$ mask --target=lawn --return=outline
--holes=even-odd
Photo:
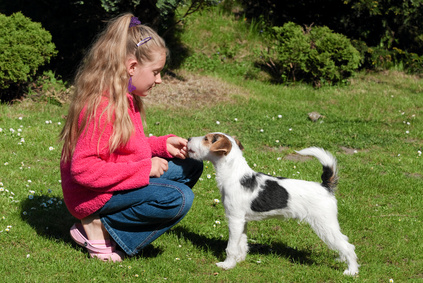
[[[184,106],[171,106],[171,99],[164,105],[154,105],[154,95],[162,95],[158,87],[147,102],[148,134],[160,135],[174,133],[185,137],[202,135],[210,131],[222,131],[238,137],[245,147],[244,155],[251,166],[257,170],[273,175],[319,181],[322,168],[317,160],[297,158],[293,151],[310,146],[320,146],[332,152],[339,160],[340,180],[337,193],[339,209],[339,220],[343,231],[355,246],[361,268],[358,276],[352,278],[341,275],[346,265],[335,261],[336,253],[328,249],[306,224],[293,221],[270,220],[250,223],[249,228],[249,241],[251,249],[246,261],[229,271],[220,270],[215,263],[224,259],[228,233],[224,212],[214,178],[214,170],[211,164],[206,163],[204,174],[194,189],[196,196],[192,210],[182,222],[147,248],[139,257],[126,259],[121,263],[103,263],[89,258],[86,252],[71,241],[68,231],[75,219],[67,212],[61,193],[59,163],[61,145],[57,143],[57,137],[64,123],[67,107],[49,103],[26,100],[9,105],[0,104],[0,243],[2,254],[0,261],[0,273],[11,282],[137,281],[198,282],[361,282],[418,281],[423,279],[422,232],[422,206],[423,174],[422,170],[423,122],[423,79],[395,72],[361,75],[354,78],[349,86],[316,89],[302,85],[287,87],[234,78],[224,80],[210,76],[193,76],[186,72],[182,72],[188,80],[180,83],[193,87],[198,83],[209,88],[191,92],[196,98],[192,99],[186,94]],[[324,117],[315,122],[308,120],[308,112],[318,111]],[[207,97],[204,93],[213,93],[214,97]],[[178,82],[169,80],[168,86]],[[170,89],[164,95],[172,95]],[[213,80],[217,89],[213,89]]]
[[[142,254],[119,263],[104,263],[90,258],[84,249],[72,242],[68,231],[76,220],[66,210],[61,190],[59,165],[61,145],[56,141],[67,116],[67,106],[52,98],[44,99],[35,96],[10,104],[0,104],[0,273],[7,282],[319,282],[423,282],[423,209],[423,78],[396,71],[357,74],[342,86],[326,86],[316,89],[304,84],[280,85],[269,83],[265,74],[254,68],[255,48],[260,48],[260,28],[215,11],[194,15],[185,22],[181,38],[191,54],[172,75],[165,77],[163,84],[156,87],[145,101],[147,106],[147,134],[160,135],[171,133],[184,137],[199,136],[209,132],[220,131],[236,136],[245,147],[244,155],[251,167],[258,171],[277,176],[319,181],[322,168],[317,160],[299,158],[294,151],[311,146],[320,146],[333,153],[338,160],[340,181],[336,195],[338,200],[338,216],[342,231],[356,247],[360,270],[359,276],[347,277],[342,274],[347,265],[335,261],[337,254],[327,248],[306,224],[290,220],[270,220],[250,223],[248,231],[250,250],[246,260],[227,272],[220,269],[214,264],[224,259],[228,233],[224,211],[216,184],[213,165],[207,163],[202,177],[194,188],[195,198],[192,209],[180,223],[145,249]],[[307,117],[310,112],[318,112],[322,117],[314,123]]]

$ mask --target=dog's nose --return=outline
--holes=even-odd
[[[192,137],[188,138],[188,142],[192,139],[190,138]]]

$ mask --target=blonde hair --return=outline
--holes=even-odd
[[[134,56],[140,65],[152,61],[156,52],[168,52],[164,40],[152,29],[144,25],[139,25],[129,28],[133,15],[128,13],[111,20],[104,31],[100,34],[81,64],[75,78],[75,90],[70,106],[66,123],[59,137],[60,141],[64,142],[62,154],[62,162],[70,160],[78,139],[90,122],[96,115],[96,111],[102,96],[106,94],[109,98],[109,103],[102,115],[107,111],[108,122],[114,117],[113,132],[109,141],[110,152],[127,143],[134,131],[134,126],[128,113],[129,102],[126,96],[129,78],[125,63],[130,56]],[[133,95],[134,104],[138,107],[142,117],[145,118],[145,114],[143,102],[139,96]],[[136,44],[146,37],[152,37],[149,41],[139,46]],[[78,127],[78,120],[85,106],[86,109],[81,123]]]

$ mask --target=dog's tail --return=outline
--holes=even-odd
[[[323,167],[323,172],[321,176],[323,186],[328,189],[329,192],[334,193],[338,182],[337,169],[337,162],[335,157],[329,152],[321,148],[315,147],[310,147],[297,152],[298,154],[305,155],[314,156],[319,160]]]

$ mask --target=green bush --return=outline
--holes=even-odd
[[[369,47],[362,41],[353,41],[354,46],[361,54],[363,58],[363,62],[361,66],[362,69],[379,71],[392,69],[406,72],[412,74],[421,74],[423,71],[423,56],[419,56],[418,54],[405,51],[395,47],[391,49],[386,49],[388,48],[378,46],[374,47]]]
[[[49,70],[50,71],[45,71],[40,75],[31,83],[29,84],[28,89],[27,97],[32,100],[36,102],[45,102],[60,106],[61,106],[69,101],[73,86],[68,87],[68,83],[62,80],[60,76],[56,75],[53,71]]]
[[[8,17],[0,13],[0,89],[6,89],[15,84],[21,84],[30,80],[36,73],[39,67],[49,62],[52,57],[56,55],[55,45],[51,42],[52,38],[49,32],[42,28],[41,24],[33,22],[21,13],[16,13]]]
[[[305,29],[298,25],[290,22],[281,27],[272,27],[266,34],[268,47],[267,52],[262,53],[262,59],[265,64],[272,71],[275,78],[283,82],[300,80],[309,82],[313,82],[317,86],[323,83],[330,84],[338,83],[348,78],[358,69],[361,59],[359,52],[353,47],[349,39],[342,35],[335,33],[327,27],[308,27]]]

